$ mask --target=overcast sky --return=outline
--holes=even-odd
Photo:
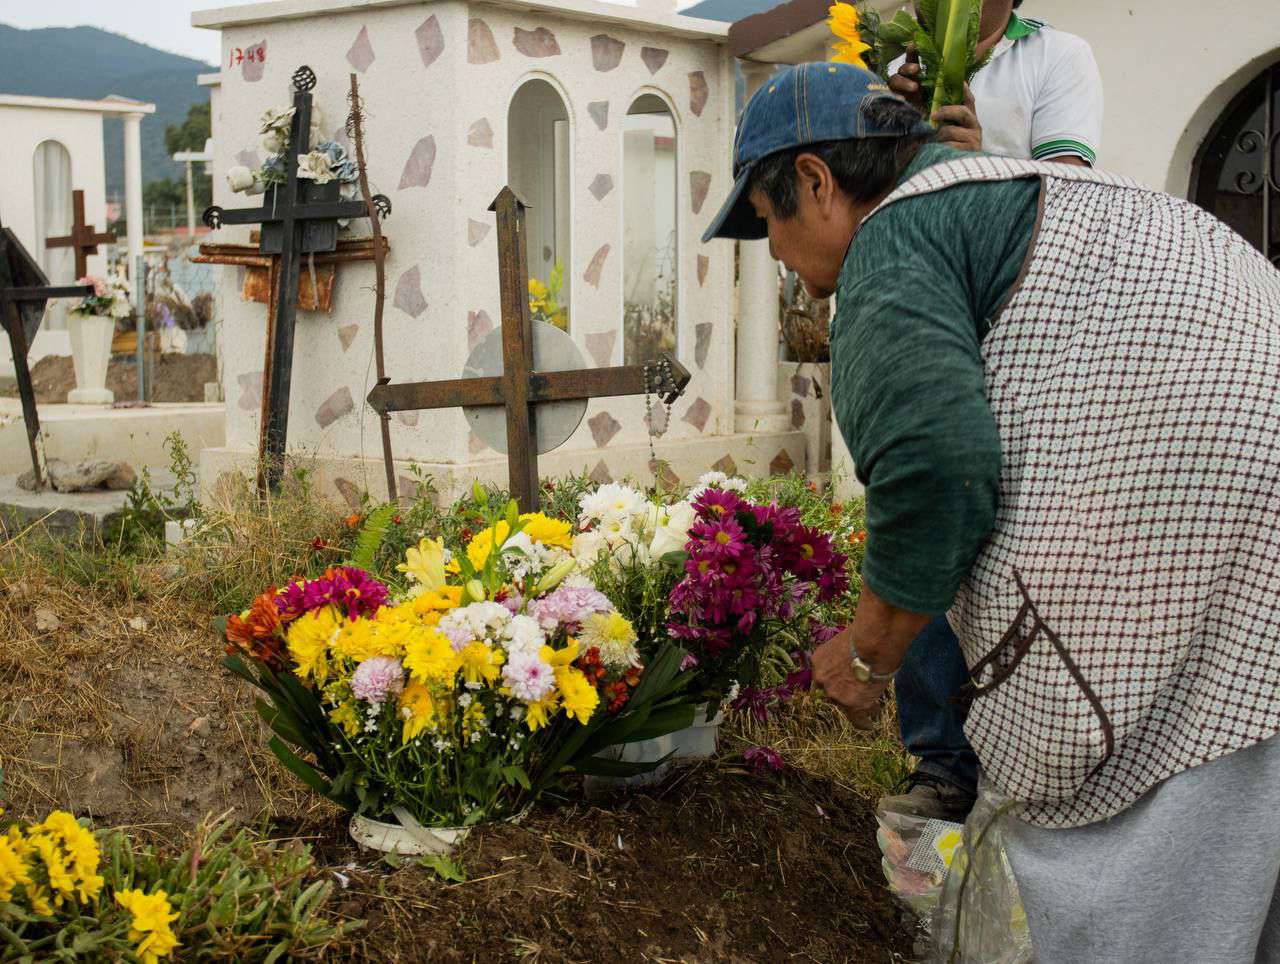
[[[190,25],[190,15],[193,10],[237,5],[236,0],[0,0],[0,22],[22,28],[89,25],[112,31],[161,49],[195,58],[213,64],[220,60],[218,35],[216,31],[194,29]],[[697,0],[680,0],[680,9],[690,5]],[[635,0],[606,0],[633,6]]]

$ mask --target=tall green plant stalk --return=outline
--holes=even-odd
[[[964,87],[968,77],[974,44],[971,41],[974,0],[938,0],[935,35],[941,54],[941,62],[932,103],[931,116],[943,108],[964,103]]]

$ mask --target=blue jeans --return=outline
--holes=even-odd
[[[917,771],[939,779],[968,792],[976,793],[979,761],[962,731],[967,709],[960,701],[960,690],[969,679],[967,667],[956,636],[945,618],[939,617],[929,624],[912,643],[896,676],[895,687],[902,740],[909,752],[921,759]]]

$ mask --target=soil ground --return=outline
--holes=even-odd
[[[217,380],[216,358],[210,354],[169,354],[152,355],[148,362],[147,377],[149,382],[148,397],[151,402],[204,402],[204,384]],[[68,356],[46,356],[33,365],[31,371],[38,404],[60,404],[66,402],[68,392],[76,386],[72,359]],[[106,387],[114,392],[117,401],[130,401],[137,398],[137,370],[134,360],[116,357],[109,364]],[[2,391],[6,397],[18,397],[16,384],[10,383]]]
[[[751,773],[732,757],[678,770],[660,787],[587,801],[572,783],[563,800],[543,802],[523,823],[478,829],[457,857],[468,879],[453,884],[412,863],[395,869],[351,844],[342,815],[300,788],[269,754],[247,690],[220,667],[221,648],[210,627],[211,614],[167,601],[79,588],[73,581],[21,569],[0,582],[0,750],[4,781],[0,794],[11,817],[41,817],[54,806],[176,844],[208,814],[227,814],[278,837],[302,837],[313,845],[327,877],[339,884],[331,908],[369,923],[326,960],[398,962],[524,960],[561,961],[908,961],[912,940],[886,891],[867,800],[834,783],[790,770],[778,776]],[[142,586],[165,580],[163,565],[120,574]]]

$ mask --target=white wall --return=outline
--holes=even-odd
[[[214,114],[216,204],[245,208],[250,202],[227,191],[223,174],[247,152],[261,156],[257,119],[265,107],[289,104],[289,76],[300,63],[315,68],[326,134],[344,126],[351,47],[364,30],[374,57],[359,78],[367,112],[367,150],[372,188],[390,195],[395,210],[384,226],[390,245],[386,326],[388,374],[396,382],[458,377],[468,356],[468,323],[482,311],[495,326],[500,323],[495,222],[487,208],[507,179],[508,107],[515,92],[530,77],[550,77],[563,91],[572,128],[571,200],[572,262],[564,267],[572,299],[572,332],[588,364],[622,364],[623,184],[623,121],[629,105],[643,92],[656,92],[674,106],[679,142],[680,353],[694,380],[676,408],[668,439],[697,439],[732,427],[732,247],[697,243],[729,184],[733,115],[731,62],[722,44],[629,27],[446,0],[381,9],[361,7],[320,17],[229,26],[223,32],[223,76]],[[333,315],[300,312],[296,337],[289,430],[291,452],[348,458],[378,453],[378,421],[363,401],[373,385],[371,265],[340,265]],[[259,412],[252,381],[262,369],[266,308],[241,301],[238,270],[223,267],[220,289],[229,447],[243,453],[257,449]],[[461,464],[495,455],[470,439],[462,412],[449,410],[391,421],[397,458]],[[585,421],[565,448],[588,453],[646,441],[643,398],[591,401]],[[428,186],[399,185],[416,144],[434,137],[434,169]],[[493,63],[468,62],[469,19],[487,23],[500,55]],[[517,31],[553,31],[560,55],[530,57],[513,46]],[[618,66],[600,71],[593,65],[592,38],[602,33],[627,45]],[[417,270],[426,307],[414,316],[393,303],[400,281]],[[416,38],[428,17],[435,17],[445,44],[437,60],[425,67]],[[270,54],[257,71],[226,67],[231,51],[265,41]],[[699,116],[693,112],[690,74],[701,71],[710,90]],[[710,189],[698,213],[692,210],[691,185],[695,171],[710,175]],[[652,72],[641,58],[644,46],[668,51],[668,59]],[[588,422],[618,422],[618,432],[599,445]],[[338,393],[344,415],[321,426],[323,408]],[[713,325],[706,355],[695,355],[698,324]],[[603,130],[588,106],[608,102],[608,122]],[[247,240],[248,228],[227,228],[223,240]],[[612,178],[612,189],[598,197],[598,174]],[[491,143],[473,132],[482,120],[492,132]],[[338,337],[341,326],[360,326],[345,343]],[[597,278],[590,265],[609,246]]]
[[[72,187],[85,191],[86,217],[100,232],[106,225],[105,179],[102,116],[93,112],[0,105],[0,130],[3,134],[3,148],[0,152],[0,220],[15,231],[22,242],[39,262],[44,239],[35,237],[35,208],[33,159],[38,143],[51,139],[61,142],[70,153]],[[105,268],[104,254],[89,258],[89,272],[100,274]],[[70,283],[73,277],[49,279],[54,283]]]
[[[1185,198],[1196,150],[1230,99],[1270,64],[1280,60],[1280,5],[1274,0],[1028,0],[1020,12],[1081,36],[1091,43],[1101,70],[1107,99],[1101,167],[1134,177],[1146,184]]]

